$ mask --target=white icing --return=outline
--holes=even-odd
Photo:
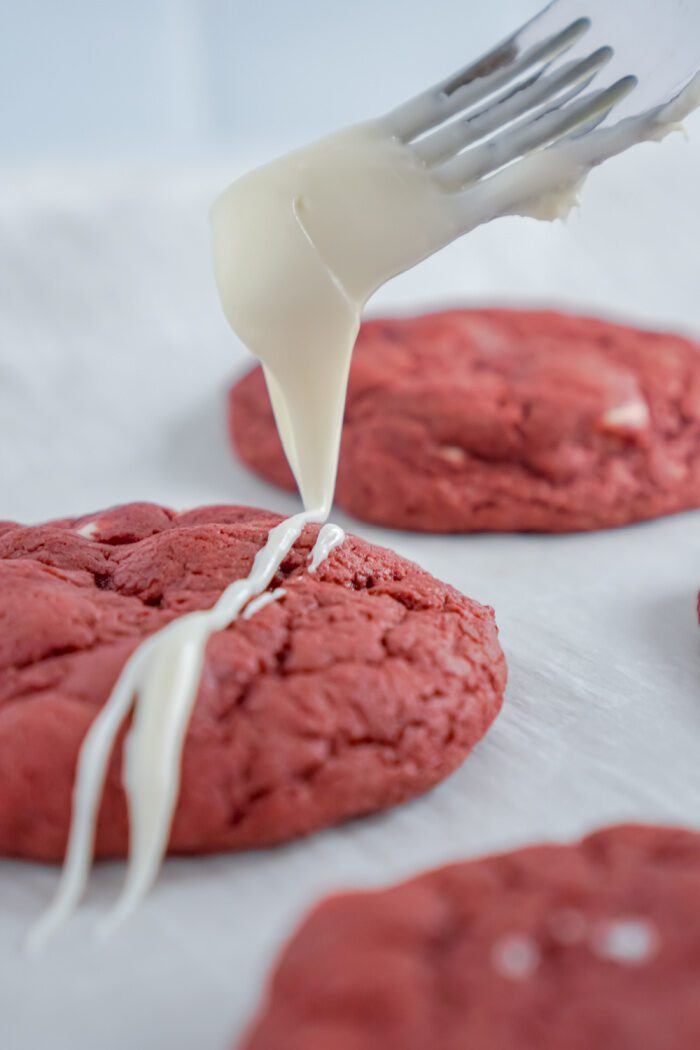
[[[540,963],[541,953],[537,944],[532,938],[525,935],[515,933],[502,936],[494,943],[491,953],[491,962],[494,969],[502,976],[512,980],[523,980],[533,975]]]
[[[601,957],[622,965],[639,966],[649,962],[658,952],[660,945],[660,938],[657,928],[646,919],[638,918],[611,920],[597,926],[591,939],[591,947],[594,953]]]
[[[271,592],[266,592],[250,602],[246,607],[241,617],[244,620],[248,620],[263,608],[268,605],[280,600],[288,592],[283,588],[278,588]]]
[[[308,569],[309,573],[314,573],[320,565],[334,549],[344,542],[345,536],[344,530],[338,525],[331,523],[327,523],[322,528],[319,533],[314,547],[309,557],[309,564]]]

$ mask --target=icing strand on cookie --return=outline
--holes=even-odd
[[[283,588],[278,588],[273,591],[264,593],[247,605],[241,617],[244,620],[248,620],[259,611],[266,606],[279,600],[286,595],[287,591]]]
[[[53,903],[30,931],[26,946],[31,952],[40,949],[51,937],[77,905],[83,894],[89,875],[93,852],[97,816],[110,756],[117,736],[133,705],[133,697],[148,653],[147,642],[136,650],[123,669],[110,697],[93,722],[80,750],[73,795],[73,807],[69,843],[58,889]]]
[[[121,728],[133,707],[134,720],[125,742],[123,773],[130,823],[129,856],[124,890],[101,929],[109,933],[133,912],[154,883],[165,854],[179,788],[182,751],[192,709],[197,696],[207,642],[212,634],[229,626],[240,614],[246,620],[268,604],[285,596],[284,588],[267,593],[266,589],[307,524],[326,520],[327,511],[300,512],[271,529],[264,546],[257,552],[248,577],[231,583],[211,609],[183,615],[150,637],[131,655],[109,698],[89,730],[80,751],[73,800],[73,811],[68,847],[59,886],[54,901],[29,934],[28,950],[39,950],[77,907],[86,889],[93,857],[97,818],[110,756]],[[309,558],[315,568],[345,536],[335,525],[322,528]]]

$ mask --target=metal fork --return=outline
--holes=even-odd
[[[671,119],[681,119],[700,102],[700,0],[554,0],[538,15],[482,57],[384,117],[390,132],[428,166],[445,189],[462,190],[535,151],[546,149],[577,156],[590,166],[642,139],[654,137],[654,122],[668,104],[679,101]],[[611,135],[613,111],[616,121],[628,118]]]

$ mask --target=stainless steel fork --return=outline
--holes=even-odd
[[[625,118],[651,114],[683,93],[697,76],[700,65],[700,0],[555,0],[538,15],[482,57],[393,111],[385,118],[392,133],[432,169],[437,180],[450,189],[462,188],[535,150],[572,140],[601,125],[610,126]],[[699,102],[689,98],[688,109]]]

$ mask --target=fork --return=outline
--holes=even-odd
[[[494,202],[480,221],[503,214],[525,199],[527,189],[534,196],[572,180],[580,167],[580,174],[641,140],[662,137],[664,125],[677,123],[700,103],[700,2],[696,0],[555,0],[530,21],[476,61],[389,113],[381,123],[431,171],[434,179],[443,188],[473,205],[477,196],[486,203],[485,185]],[[557,162],[549,166],[526,164],[534,154]],[[498,177],[510,166],[507,179]]]

